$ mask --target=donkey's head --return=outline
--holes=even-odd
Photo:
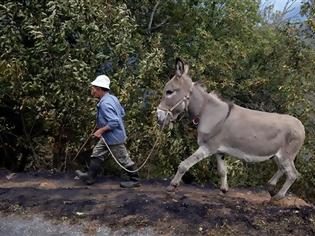
[[[167,125],[171,121],[175,121],[180,113],[181,113],[188,109],[189,99],[193,84],[191,79],[188,74],[189,69],[187,64],[186,66],[181,59],[177,58],[176,61],[176,69],[175,74],[166,84],[163,91],[163,96],[161,101],[157,109],[157,115],[159,124]]]

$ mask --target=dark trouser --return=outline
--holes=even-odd
[[[124,144],[118,144],[116,145],[109,145],[110,149],[113,154],[122,165],[126,168],[133,166],[135,163],[130,159],[129,154]],[[94,148],[90,159],[97,158],[101,160],[104,161],[105,156],[110,155],[109,151],[104,143],[102,139],[100,139]]]
[[[81,172],[77,172],[79,177],[83,180],[88,184],[92,184],[96,181],[97,174],[100,170],[103,162],[105,158],[107,155],[111,155],[108,150],[102,139],[101,138],[94,148],[91,157],[88,173],[86,174],[85,174]],[[124,144],[119,144],[115,145],[109,145],[110,150],[113,154],[122,165],[127,169],[132,171],[137,169],[134,162],[130,159],[129,154]],[[139,177],[138,172],[131,172],[133,173],[128,172],[128,175],[132,181],[138,181]]]

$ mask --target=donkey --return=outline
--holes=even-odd
[[[220,190],[224,193],[228,191],[227,174],[227,169],[224,160],[224,154],[230,155],[247,162],[261,162],[269,159],[273,159],[278,167],[277,171],[267,184],[267,189],[273,200],[279,200],[285,197],[288,190],[297,178],[299,174],[295,167],[294,162],[295,158],[303,144],[305,137],[305,132],[303,124],[296,118],[289,115],[264,112],[245,108],[222,100],[214,93],[208,93],[199,85],[193,82],[188,73],[189,67],[182,60],[177,58],[176,61],[176,73],[167,83],[164,88],[162,99],[157,109],[157,116],[159,124],[163,124],[163,127],[170,122],[175,121],[180,113],[187,111],[193,117],[198,117],[199,121],[197,130],[199,148],[189,157],[180,163],[176,174],[167,189],[169,191],[175,191],[179,184],[183,175],[194,165],[205,158],[211,155],[215,155],[217,162],[217,168],[220,178]],[[282,174],[286,174],[286,180],[281,189],[276,193],[276,185]]]

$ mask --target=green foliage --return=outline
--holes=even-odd
[[[315,9],[315,4],[314,0],[305,0],[302,5],[301,8],[301,13],[302,15],[307,17],[307,21],[306,22],[309,28],[308,27],[309,33],[309,37],[313,37],[312,38],[314,41],[315,27],[315,15],[314,17]]]
[[[34,158],[38,153],[35,146],[50,144],[54,154],[54,165],[59,167],[64,157],[73,153],[84,136],[92,127],[92,122],[95,115],[93,102],[89,97],[88,89],[91,78],[95,77],[96,70],[106,59],[110,58],[116,66],[120,60],[125,60],[127,54],[134,50],[130,40],[135,29],[134,22],[124,4],[103,6],[102,2],[78,1],[40,1],[36,3],[32,1],[24,1],[20,3],[9,1],[1,6],[1,81],[1,104],[9,110],[5,115],[6,123],[10,123],[10,118],[14,113],[19,119],[12,125],[22,127],[22,134],[19,134],[20,139],[15,142],[13,151],[18,151],[21,146],[31,147],[35,168],[42,167],[41,158]],[[4,136],[13,135],[21,130],[14,130],[3,127]],[[114,87],[119,88],[114,82]]]
[[[297,26],[289,23],[276,27],[269,24],[260,15],[258,2],[250,0],[155,1],[151,0],[135,1],[72,0],[32,1],[8,1],[0,5],[0,67],[1,135],[1,154],[5,157],[0,166],[20,165],[24,168],[66,168],[77,163],[71,160],[92,129],[95,116],[95,101],[89,97],[89,85],[98,73],[106,73],[111,77],[113,93],[118,96],[127,111],[126,125],[129,136],[128,145],[132,158],[138,163],[142,163],[150,151],[156,139],[160,138],[158,147],[142,172],[144,177],[171,177],[176,171],[180,161],[188,157],[197,148],[196,131],[187,117],[163,132],[159,131],[156,122],[155,109],[159,102],[163,86],[174,71],[174,58],[180,56],[190,65],[190,74],[194,80],[202,80],[208,89],[217,91],[227,98],[242,106],[266,111],[292,114],[301,119],[306,128],[307,136],[304,147],[297,160],[297,166],[303,177],[293,186],[296,192],[311,196],[307,189],[314,189],[315,153],[314,107],[315,101],[314,74],[315,50],[305,45],[301,39]],[[262,185],[271,177],[275,168],[273,163],[248,164],[229,158],[230,185]],[[217,183],[216,162],[210,158],[193,167],[186,178],[201,183],[211,181]],[[312,23],[313,1],[302,9]],[[90,150],[90,143],[84,151]]]

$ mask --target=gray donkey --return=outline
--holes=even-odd
[[[224,160],[224,153],[248,162],[259,162],[272,159],[276,162],[278,169],[272,178],[268,181],[267,188],[273,200],[278,200],[285,197],[287,191],[297,178],[299,174],[295,167],[294,162],[295,158],[304,142],[305,134],[304,126],[298,119],[288,115],[258,111],[244,108],[240,106],[222,101],[215,93],[208,93],[199,85],[193,82],[188,73],[188,65],[184,64],[182,60],[176,59],[176,72],[172,79],[169,80],[165,86],[162,99],[157,109],[157,114],[159,123],[165,125],[172,121],[175,121],[179,114],[186,111],[193,117],[199,117],[198,132],[198,142],[199,148],[189,157],[180,163],[176,174],[168,187],[168,191],[173,191],[178,187],[182,177],[191,167],[208,156],[215,154],[217,161],[217,167],[221,184],[220,189],[223,193],[228,191],[227,174],[227,169]],[[281,189],[276,194],[276,184],[280,178],[285,172],[286,180]]]

